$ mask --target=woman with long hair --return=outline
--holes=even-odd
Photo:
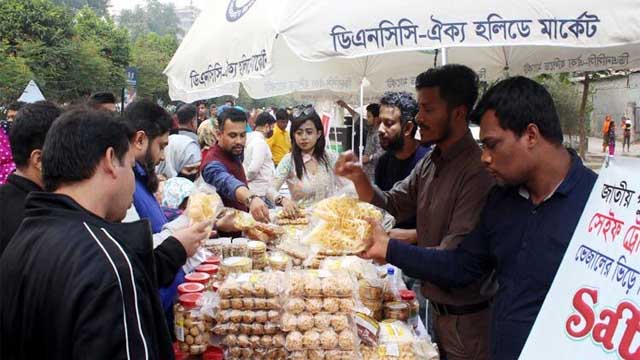
[[[293,115],[290,132],[292,147],[292,152],[284,156],[278,165],[273,186],[268,195],[269,200],[273,201],[276,205],[283,206],[287,214],[295,214],[298,206],[307,206],[331,196],[339,190],[351,183],[335,175],[333,170],[339,155],[326,149],[326,142],[322,123],[317,113],[310,106],[302,109],[296,108]],[[291,195],[291,200],[279,195],[279,190],[286,181]]]

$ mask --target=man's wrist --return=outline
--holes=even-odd
[[[248,207],[250,207],[252,202],[257,198],[260,196],[253,194],[246,199],[245,204]]]

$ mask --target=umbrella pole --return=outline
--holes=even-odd
[[[360,110],[359,133],[360,133],[359,140],[359,157],[361,164],[362,162],[363,152],[364,148],[363,143],[363,135],[364,109],[364,94],[365,78],[363,78],[361,82],[360,91]]]
[[[582,99],[579,112],[579,137],[580,135],[579,144],[579,153],[581,158],[585,159],[587,143],[586,145],[586,135],[585,116],[589,90],[590,73],[586,71],[584,75],[583,90]]]

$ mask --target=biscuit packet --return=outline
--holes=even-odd
[[[223,207],[222,201],[215,188],[209,184],[202,182],[194,189],[189,198],[185,214],[190,220],[191,224],[206,221],[214,221],[217,217]]]

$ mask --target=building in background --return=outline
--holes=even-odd
[[[176,14],[180,20],[179,25],[183,33],[178,34],[178,40],[181,41],[183,37],[187,34],[201,10],[193,5],[193,1],[190,1],[189,5],[181,7],[176,6]]]

